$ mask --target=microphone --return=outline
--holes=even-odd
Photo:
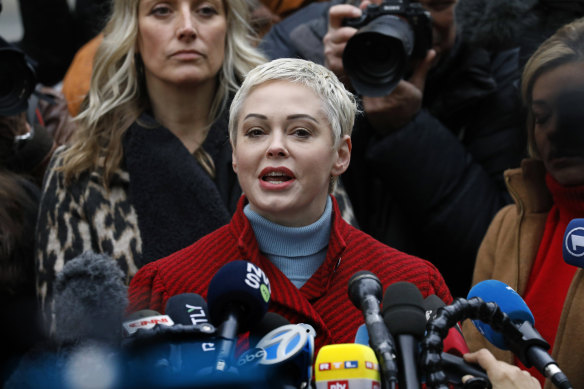
[[[177,324],[190,325],[199,325],[210,321],[207,304],[203,297],[195,293],[182,293],[184,294],[174,295],[168,299],[165,309],[165,313]]]
[[[471,375],[475,377],[475,381],[479,381],[486,387],[490,388],[491,384],[485,371],[480,366],[466,362],[462,356],[470,351],[462,333],[460,326],[457,322],[454,326],[449,328],[446,337],[442,340],[443,344],[443,352],[441,353],[442,367],[443,371],[446,375],[448,382],[455,385],[462,385],[462,376]],[[435,295],[429,295],[423,301],[426,312],[426,318],[427,322],[436,318],[438,309],[446,306],[443,300]]]
[[[65,345],[75,344],[85,340],[94,340],[107,345],[116,346],[120,344],[122,337],[122,324],[125,310],[128,304],[127,288],[124,282],[125,276],[114,259],[107,255],[87,251],[65,263],[61,272],[57,274],[54,286],[55,338],[58,344]]]
[[[534,317],[529,308],[521,296],[507,284],[497,280],[492,279],[480,282],[471,288],[467,296],[467,300],[477,296],[486,302],[493,302],[497,304],[501,311],[505,313],[513,322],[518,323],[528,322],[533,326],[535,322]],[[489,324],[479,320],[475,319],[472,322],[478,330],[490,343],[503,350],[509,350],[504,334],[493,329]]]
[[[461,357],[465,354],[470,352],[470,351],[462,333],[462,331],[458,323],[455,326],[450,328],[446,337],[443,341],[443,352]],[[426,313],[426,322],[436,317],[436,313],[439,308],[446,306],[442,299],[435,295],[430,295],[425,298],[423,302]]]
[[[566,263],[580,268],[584,268],[584,219],[577,218],[572,220],[571,220],[566,228],[563,241],[563,258]]]
[[[354,343],[359,344],[365,345],[369,346],[369,336],[367,330],[366,324],[361,324],[358,328],[355,336]]]
[[[469,292],[469,298],[478,297],[487,302],[493,302],[498,305],[501,311],[507,314],[517,331],[503,331],[502,341],[494,332],[490,326],[485,326],[472,320],[476,327],[493,345],[504,350],[511,350],[527,368],[533,366],[559,388],[571,388],[571,385],[565,375],[547,351],[551,347],[535,329],[533,316],[526,303],[511,287],[500,281],[494,280],[485,280],[474,286]]]
[[[153,310],[145,309],[130,314],[122,324],[124,331],[124,336],[127,337],[131,336],[139,330],[145,330],[152,329],[156,325],[172,326],[174,323],[172,319],[167,315],[162,315],[158,312]]]
[[[420,385],[418,374],[417,360],[418,354],[418,341],[424,336],[426,323],[425,310],[423,304],[423,297],[421,293],[414,284],[407,282],[397,282],[387,287],[383,300],[383,315],[384,321],[389,331],[396,340],[398,352],[398,360],[400,364],[399,371],[399,388],[414,388],[418,389]]]
[[[217,358],[214,370],[221,372],[226,371],[232,360],[236,337],[239,333],[247,331],[252,327],[253,323],[259,321],[267,311],[271,291],[269,280],[263,271],[252,263],[242,260],[235,260],[224,265],[215,275],[210,282],[207,295],[210,317],[212,322],[219,327],[217,335],[219,339]]]
[[[368,271],[357,271],[350,279],[348,285],[348,292],[351,302],[363,313],[371,347],[375,353],[379,362],[382,378],[382,385],[384,389],[391,388],[395,388],[398,380],[398,373],[396,361],[396,354],[394,344],[394,340],[387,328],[380,314],[379,304],[382,296],[382,285],[378,278],[372,273]]]
[[[364,389],[379,388],[381,383],[381,378],[378,361],[374,351],[369,346],[352,343],[346,344],[333,344],[323,346],[318,352],[315,363],[315,379],[316,389]]]
[[[266,368],[266,381],[270,383],[270,387],[277,385],[278,388],[304,388],[309,387],[312,379],[312,367],[314,356],[314,340],[316,333],[313,327],[308,324],[301,323],[299,324],[290,324],[279,327],[271,331],[262,338],[258,343],[256,347],[265,351],[263,358],[259,362],[260,365]]]
[[[124,358],[124,383],[118,387],[126,389],[142,388],[147,387],[152,389],[163,388],[203,387],[208,385],[226,382],[212,376],[210,368],[215,360],[216,351],[214,335],[216,330],[208,321],[197,325],[177,323],[168,315],[162,315],[155,311],[145,309],[129,315],[123,325],[126,335],[122,344],[122,350]],[[173,299],[170,305],[170,311],[183,311],[173,317],[183,320],[188,319],[188,315],[182,304],[184,296],[177,295],[181,298]]]
[[[450,342],[449,348],[451,353],[445,352],[441,352],[441,366],[446,378],[451,384],[458,385],[462,385],[462,377],[466,375],[471,375],[475,377],[474,381],[481,381],[485,388],[490,388],[490,382],[486,373],[480,366],[466,362],[461,356],[460,351],[468,348],[461,333],[458,338],[458,331],[450,327],[448,338],[452,330],[455,335],[456,340]],[[367,330],[364,324],[358,328],[355,340],[356,344],[368,345],[369,340]],[[427,309],[426,313],[429,321],[434,318],[434,314],[429,314],[430,310]],[[444,349],[446,350],[447,342],[444,338]],[[432,295],[442,302],[443,307],[445,305],[439,297]],[[428,298],[424,300],[426,306]],[[463,346],[458,343],[462,342]]]
[[[291,324],[286,318],[281,315],[274,312],[267,311],[264,315],[262,319],[252,328],[250,330],[249,335],[249,339],[250,347],[256,347],[257,343],[265,336],[273,330],[286,325]]]

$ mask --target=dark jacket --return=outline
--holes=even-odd
[[[476,252],[492,218],[501,207],[511,202],[503,181],[503,170],[518,166],[525,154],[520,103],[517,87],[519,75],[517,50],[493,53],[457,42],[449,57],[443,59],[428,75],[422,109],[412,121],[396,132],[380,135],[370,126],[365,115],[358,118],[353,133],[353,149],[351,163],[342,180],[351,200],[360,227],[374,237],[395,248],[427,259],[436,265],[444,276],[454,296],[465,296],[469,289]],[[284,56],[305,58],[324,63],[322,39],[328,28],[328,9],[333,2],[311,4],[273,27],[259,46],[272,58]]]

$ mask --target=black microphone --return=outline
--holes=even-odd
[[[127,287],[124,282],[125,276],[116,262],[109,256],[88,251],[65,263],[62,271],[57,274],[54,286],[55,340],[61,345],[70,345],[86,340],[94,340],[108,345],[117,346],[122,340],[122,324],[126,308],[128,304]]]
[[[269,280],[262,270],[250,262],[242,260],[235,260],[224,265],[215,275],[210,282],[207,296],[210,316],[212,321],[218,328],[218,353],[214,371],[222,372],[227,370],[232,361],[236,338],[239,333],[247,331],[252,327],[253,323],[261,320],[267,310],[271,292]]]
[[[172,296],[168,299],[165,309],[165,313],[177,324],[190,325],[198,325],[211,322],[210,321],[207,304],[203,297],[195,293],[185,293]]]
[[[281,315],[274,312],[267,311],[264,315],[262,319],[250,329],[249,334],[249,340],[250,348],[255,347],[260,340],[266,335],[273,330],[277,328],[282,327],[286,325],[291,324],[286,318]]]
[[[458,323],[449,328],[446,336],[442,341],[441,365],[448,382],[456,386],[462,385],[462,377],[466,375],[470,375],[474,376],[473,381],[477,388],[479,384],[486,388],[491,388],[492,386],[485,371],[477,364],[472,364],[465,361],[462,356],[470,351]],[[446,305],[442,299],[435,295],[429,295],[423,301],[426,312],[426,316],[427,322],[436,318],[438,310]]]
[[[374,351],[377,357],[380,367],[382,375],[382,382],[383,388],[395,388],[398,380],[398,374],[396,360],[396,356],[393,338],[389,332],[380,314],[380,308],[379,306],[382,294],[382,285],[376,275],[368,271],[358,271],[350,279],[348,285],[348,292],[351,302],[363,313],[371,347]]]
[[[406,388],[414,388],[419,389],[420,385],[419,379],[417,362],[418,352],[418,341],[423,338],[425,333],[426,319],[422,294],[414,284],[407,282],[397,282],[387,287],[383,300],[382,309],[384,321],[387,327],[396,340],[398,352],[399,372],[399,386],[401,389]]]

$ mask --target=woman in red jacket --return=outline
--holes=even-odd
[[[351,226],[341,218],[336,200],[331,194],[337,178],[347,169],[351,154],[351,132],[357,108],[354,98],[332,72],[312,62],[298,59],[280,59],[257,67],[247,75],[231,106],[229,130],[233,152],[233,166],[244,193],[240,199],[237,211],[229,224],[202,238],[190,246],[140,269],[130,284],[130,312],[149,308],[163,313],[167,300],[174,295],[193,291],[206,298],[209,281],[224,264],[243,258],[265,271],[271,286],[270,310],[282,315],[293,323],[308,323],[316,329],[315,345],[317,349],[325,344],[353,342],[358,328],[364,322],[362,313],[350,301],[347,294],[349,278],[359,270],[368,270],[376,274],[384,287],[398,281],[407,281],[416,285],[424,296],[436,294],[448,304],[452,298],[442,276],[431,263],[390,248]]]

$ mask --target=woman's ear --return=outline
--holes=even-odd
[[[341,142],[337,150],[336,149],[337,158],[332,168],[331,173],[336,176],[339,176],[346,171],[348,167],[350,162],[352,146],[351,139],[349,135],[345,135],[341,140]]]
[[[232,147],[232,167],[233,169],[236,174],[238,173],[237,166],[237,159],[235,153],[235,151]]]

